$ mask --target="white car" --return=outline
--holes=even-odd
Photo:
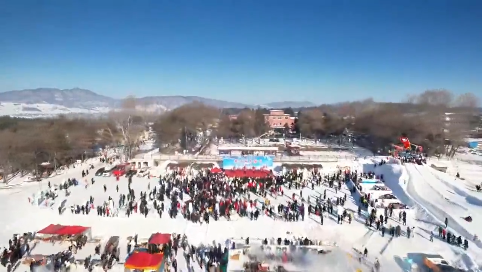
[[[148,175],[149,173],[149,168],[141,168],[138,173],[137,176],[140,177],[144,177]]]
[[[110,171],[106,172],[105,172],[101,175],[104,177],[108,177],[112,176],[112,172]]]

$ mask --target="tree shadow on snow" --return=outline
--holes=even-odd
[[[394,256],[394,260],[397,265],[405,272],[411,271],[411,265],[404,260],[405,258],[402,259],[402,257],[396,256]]]
[[[456,194],[462,197],[464,197],[467,203],[472,205],[482,207],[482,197],[476,196],[477,195],[472,195],[452,184],[448,182],[444,179],[440,177],[439,176],[438,174],[434,174],[433,172],[430,173],[438,180],[444,184],[449,188],[453,190]],[[461,207],[465,209],[467,208],[463,207]]]
[[[431,225],[438,227],[439,225],[433,222],[427,220],[415,218],[416,221],[421,222],[426,224]]]
[[[459,248],[451,248],[452,252],[458,257],[461,258],[458,260],[463,263],[466,268],[468,268],[470,272],[475,271],[472,269],[480,269],[479,265],[475,262],[474,261],[463,249]],[[477,271],[481,271],[479,270],[474,270]]]
[[[423,235],[417,232],[415,232],[415,234],[422,238],[426,239],[426,240],[430,241],[430,239]]]
[[[355,186],[355,183],[352,181],[350,180],[345,182],[346,187],[348,188],[351,194],[351,198],[353,199],[355,204],[363,210],[367,211],[367,207],[361,203],[360,198],[361,200],[361,194],[357,188],[356,188],[354,192],[352,194],[352,190]]]

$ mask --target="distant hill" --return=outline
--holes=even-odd
[[[199,102],[211,106],[219,108],[239,108],[252,107],[249,105],[235,102],[231,102],[213,99],[201,97],[193,96],[154,96],[150,97],[143,97],[137,99],[140,105],[159,105],[165,107],[168,111],[184,105],[194,102]]]
[[[305,101],[286,101],[282,102],[274,102],[266,104],[267,108],[296,108],[313,107],[317,106],[317,105],[311,102]]]
[[[0,102],[6,102],[30,104],[49,104],[60,105],[66,107],[90,109],[101,107],[112,108],[116,107],[118,101],[112,98],[100,95],[89,90],[81,89],[80,88],[68,89],[39,88],[37,89],[31,89],[11,91],[0,93]]]
[[[81,112],[106,112],[112,109],[118,108],[121,104],[121,100],[98,94],[89,90],[79,88],[67,89],[45,88],[17,90],[0,93],[0,103],[12,103],[9,107],[9,112],[14,111],[27,111],[31,113],[38,110],[39,107],[45,111],[53,107],[37,105],[44,104],[57,105],[63,108],[62,112],[68,112],[71,108],[73,113]],[[146,110],[154,112],[159,112],[168,111],[189,103],[198,102],[211,106],[221,108],[254,108],[259,105],[251,105],[242,103],[219,100],[195,96],[151,96],[137,98],[138,106]],[[270,108],[286,108],[290,107],[295,108],[316,106],[310,102],[284,101],[286,102],[274,102],[259,106]],[[0,115],[7,115],[1,109],[0,107]]]

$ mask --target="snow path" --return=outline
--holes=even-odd
[[[471,230],[475,229],[481,230],[476,226],[467,222],[461,218],[467,216],[466,211],[459,203],[455,203],[449,199],[443,197],[441,192],[431,185],[429,182],[433,183],[434,177],[424,169],[418,169],[418,166],[411,164],[407,164],[406,168],[410,177],[407,188],[407,193],[417,202],[429,212],[440,224],[444,225],[445,217],[449,220],[448,229],[453,231],[465,237],[470,241],[475,233],[478,233]],[[471,243],[476,245],[477,247],[482,248],[482,243],[478,241]]]
[[[465,182],[463,180],[452,177],[445,173],[441,172],[429,167],[424,167],[429,171],[435,176],[435,178],[441,182],[450,189],[460,196],[463,197],[468,204],[475,206],[477,206],[473,208],[482,208],[482,194],[479,192],[470,191],[472,190],[467,191],[467,188],[462,188],[465,187],[460,184]]]
[[[404,264],[404,258],[398,258],[399,252],[396,248],[410,248],[412,252],[421,244],[417,238],[429,239],[431,230],[436,234],[438,226],[444,224],[445,217],[449,217],[449,229],[453,232],[454,229],[462,235],[469,233],[443,210],[461,209],[462,204],[451,201],[446,201],[439,191],[431,186],[424,180],[430,178],[430,174],[422,176],[426,169],[418,170],[414,164],[406,164],[405,166],[390,164],[374,167],[370,159],[367,164],[363,164],[364,172],[373,171],[378,175],[383,174],[385,178],[385,185],[389,187],[395,196],[403,202],[413,207],[412,209],[407,211],[407,225],[417,227],[415,230],[415,237],[410,239],[402,238],[397,238],[380,249],[384,256],[388,254],[395,256],[395,259],[402,268]],[[465,251],[457,247],[452,246],[441,240],[436,239],[430,245],[430,251],[439,253],[447,259],[451,254],[453,264],[470,269],[473,271],[480,271],[481,262],[475,257],[482,256],[480,249],[471,242],[469,242],[469,249]],[[420,258],[420,253],[407,253],[407,258],[411,259]],[[370,238],[369,245],[374,244],[379,244],[382,242],[376,242],[376,238]],[[418,252],[427,252],[423,248]],[[448,246],[449,252],[446,251]]]

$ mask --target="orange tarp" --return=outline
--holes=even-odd
[[[161,266],[163,259],[163,255],[162,253],[156,254],[150,254],[146,252],[135,251],[127,259],[124,265],[124,267],[128,269],[151,270],[156,270]]]

